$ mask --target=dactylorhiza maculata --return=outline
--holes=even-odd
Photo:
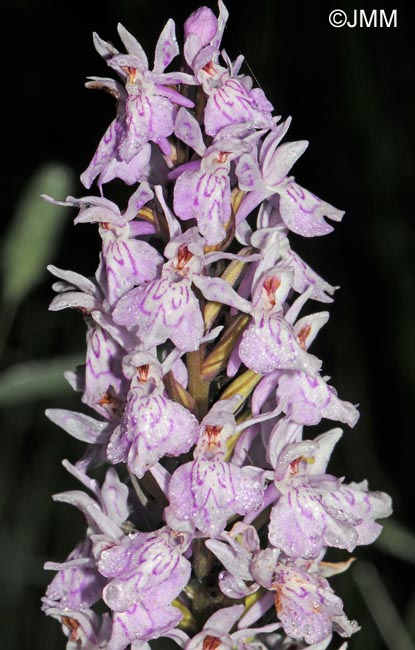
[[[327,235],[344,214],[299,185],[289,172],[309,143],[284,141],[291,120],[273,116],[273,106],[242,70],[243,56],[232,62],[220,45],[229,13],[219,0],[218,17],[206,6],[198,9],[185,21],[180,71],[166,71],[180,53],[173,20],[168,21],[157,42],[152,71],[142,47],[121,24],[117,29],[126,54],[94,34],[95,48],[118,79],[92,77],[86,86],[106,90],[116,99],[117,111],[81,180],[88,190],[96,180],[100,193],[62,202],[79,210],[74,223],[97,223],[103,245],[95,278],[50,266],[57,279],[51,309],[75,308],[83,314],[87,328],[86,364],[65,375],[85,406],[81,413],[55,408],[46,412],[50,419],[87,446],[84,456],[73,465],[65,459],[64,465],[82,487],[53,497],[80,509],[86,521],[85,535],[63,563],[48,562],[45,567],[56,572],[43,600],[44,612],[61,622],[70,650],[146,650],[150,640],[167,636],[186,650],[328,647],[334,632],[348,638],[359,626],[349,619],[327,578],[346,570],[353,559],[331,562],[323,560],[329,547],[353,552],[356,546],[373,543],[382,529],[376,520],[391,515],[391,500],[385,493],[369,491],[367,481],[349,483],[326,472],[327,464],[343,432],[338,426],[309,439],[305,428],[326,419],[354,427],[359,415],[355,406],[339,397],[309,347],[329,317],[328,311],[315,311],[314,303],[330,304],[335,288],[325,281],[291,248],[290,231],[305,237]],[[132,188],[125,210],[104,196],[104,186],[116,177]]]

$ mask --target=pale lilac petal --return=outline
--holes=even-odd
[[[217,30],[215,35],[212,39],[211,42],[214,47],[219,48],[223,35],[229,15],[229,13],[223,1],[224,0],[218,0],[218,4],[219,14],[217,22]]]
[[[262,625],[258,627],[253,628],[241,629],[235,632],[231,635],[233,640],[237,642],[244,642],[249,647],[254,647],[258,645],[255,641],[254,635],[260,634],[264,634],[269,635],[268,639],[275,637],[274,635],[269,634],[276,631],[276,630],[281,628],[281,624],[279,622],[275,622],[267,625]],[[240,623],[238,627],[243,627]],[[256,620],[257,620],[261,617],[259,615]]]
[[[255,425],[248,426],[239,436],[234,448],[232,456],[232,462],[238,466],[242,466],[249,454],[249,457],[253,456],[249,452],[253,443],[260,431],[260,426],[253,424]]]
[[[290,179],[283,185],[278,190],[280,196],[279,207],[280,213],[283,220],[290,230],[303,236],[309,237],[325,235],[333,231],[333,227],[326,222],[324,216],[335,221],[340,221],[345,213],[337,209],[322,200]]]
[[[313,644],[307,647],[307,650],[327,650],[328,647],[332,639],[333,634],[331,634],[322,641],[316,644]],[[347,645],[346,643],[341,646],[338,650],[345,650],[347,649]]]
[[[183,173],[176,181],[174,192],[174,210],[178,217],[184,220],[195,218],[201,233],[206,239],[209,246],[219,243],[226,235],[224,226],[231,217],[231,194],[229,177],[220,173],[200,172],[188,172]]]
[[[273,429],[270,436],[267,453],[270,463],[276,469],[276,478],[278,479],[282,478],[286,470],[286,465],[284,465],[281,475],[277,475],[277,469],[278,461],[285,447],[290,444],[300,442],[302,438],[303,427],[302,426],[292,422],[286,418],[282,418],[277,423]]]
[[[101,499],[107,515],[116,523],[120,525],[126,521],[129,515],[128,498],[128,488],[125,484],[121,482],[115,469],[110,467],[107,471],[104,482],[101,489]]]
[[[172,366],[171,369],[174,376],[175,380],[185,388],[187,387],[188,381],[188,370],[186,365],[181,359],[177,359]]]
[[[97,52],[106,60],[119,53],[119,52],[112,43],[107,42],[102,39],[95,31],[93,34],[93,40],[94,46]]]
[[[178,91],[171,87],[171,85],[185,84],[188,85],[198,85],[193,75],[183,72],[169,72],[161,74],[154,73],[150,74],[153,80],[157,85],[157,92],[162,96],[169,98],[172,103],[189,108],[194,108],[194,102],[188,98],[180,94]]]
[[[196,272],[200,272],[203,262],[205,242],[196,227],[192,227],[183,232],[179,231],[178,235],[171,239],[167,244],[164,251],[165,256],[171,260],[175,258],[177,263],[177,258],[181,250],[183,251],[183,247],[187,247],[188,251],[198,260],[193,260],[196,264]],[[184,268],[193,269],[192,264],[192,257],[189,262],[189,265],[185,264]]]
[[[146,143],[132,157],[127,160],[121,156],[119,149],[122,139],[126,137],[126,105],[128,94],[122,85],[107,79],[91,78],[94,80],[87,83],[88,88],[102,88],[117,98],[117,116],[110,125],[101,140],[88,168],[81,176],[81,180],[85,186],[89,188],[94,180],[98,176],[98,185],[102,194],[102,184],[108,182],[117,177],[121,178],[129,185],[147,178],[149,171],[149,162],[151,151],[150,145]],[[121,76],[125,78],[125,72],[119,69]]]
[[[71,463],[67,459],[63,459],[62,464],[66,470],[71,474],[86,487],[91,491],[97,500],[97,502],[100,502],[100,493],[101,493],[98,482],[87,475],[86,471]]]
[[[193,282],[201,291],[206,299],[215,302],[226,304],[245,313],[249,313],[251,310],[251,306],[250,302],[238,295],[234,289],[223,279],[205,276],[193,276]]]
[[[102,185],[108,183],[114,179],[119,178],[129,186],[142,181],[148,178],[150,172],[151,144],[144,144],[137,153],[133,156],[129,162],[112,157],[102,167],[99,174],[98,186],[102,190]],[[86,187],[91,187],[84,182],[83,176],[81,176],[81,180]]]
[[[217,18],[209,7],[202,6],[191,13],[184,23],[184,35],[186,40],[191,34],[197,36],[199,41],[200,49],[211,42],[217,31],[218,25]]]
[[[257,218],[257,226],[258,230],[256,232],[260,234],[262,229],[268,230],[270,234],[274,233],[273,239],[280,245],[281,240],[283,235],[287,235],[288,229],[282,221],[277,210],[267,199],[259,208]],[[255,238],[256,233],[252,234]],[[274,264],[277,258],[275,258]]]
[[[281,442],[282,450],[275,464],[275,472],[274,477],[275,483],[278,487],[280,492],[285,494],[294,486],[300,489],[303,483],[308,489],[309,479],[308,477],[309,473],[308,466],[312,463],[316,453],[318,453],[318,444],[313,440],[307,439],[292,443],[293,442],[286,443],[286,439],[290,436],[297,437],[298,433],[294,426],[291,430],[292,422],[285,432],[284,427],[280,433],[285,437]],[[333,477],[326,477],[328,482],[333,481],[336,487],[339,481]],[[332,482],[328,488],[333,488]]]
[[[313,464],[308,467],[308,475],[320,475],[325,473],[329,461],[333,452],[335,446],[342,436],[342,429],[338,428],[335,428],[316,437],[314,441],[318,446],[317,451],[313,454],[314,460]]]
[[[218,460],[209,461],[199,457],[194,463],[188,463],[178,468],[172,477],[168,494],[170,505],[165,512],[167,522],[173,527],[180,525],[182,519],[186,531],[193,524],[200,531],[210,537],[217,537],[225,527],[229,517],[237,513],[244,514],[256,508],[261,504],[263,496],[263,488],[261,480],[251,478],[249,467],[240,468],[226,462]],[[186,513],[182,504],[186,504]]]
[[[253,323],[244,331],[239,348],[239,355],[243,363],[249,368],[260,374],[268,374],[276,370],[301,370],[311,375],[317,374],[321,367],[321,361],[316,357],[305,352],[300,345],[293,329],[282,316],[273,315],[267,318],[263,317],[257,322]]]
[[[96,650],[105,647],[110,634],[110,620],[108,614],[104,614],[101,619],[92,609],[86,608],[82,610],[50,606],[46,597],[43,601],[43,608],[46,614],[55,618],[62,623],[62,629],[65,635],[69,638],[67,646],[68,650],[74,650],[80,648],[88,650]]]
[[[183,53],[186,61],[190,66],[196,70],[198,69],[193,63],[201,49],[200,44],[200,40],[196,34],[189,33],[185,40],[183,48]]]
[[[233,349],[230,356],[226,369],[226,373],[228,377],[232,377],[236,375],[241,365],[241,360],[239,356],[239,345],[237,344]],[[240,340],[239,338],[238,344]]]
[[[271,314],[274,313],[280,314],[283,310],[288,296],[292,288],[293,278],[293,273],[291,267],[280,266],[276,266],[269,268],[264,272],[261,264],[258,264],[253,280],[254,290],[252,294],[252,298],[253,312],[261,315],[265,313]]]
[[[290,249],[287,249],[288,252],[282,251],[284,264],[292,268],[294,273],[293,287],[296,292],[301,294],[305,292],[310,286],[314,288],[310,297],[321,302],[328,303],[333,301],[332,295],[337,288],[331,285],[322,278],[301,259],[300,256]]]
[[[308,141],[297,141],[283,144],[276,148],[271,160],[268,159],[269,151],[265,157],[262,167],[265,183],[276,189],[275,186],[282,182],[289,172],[295,163],[301,156],[308,147]]]
[[[179,221],[175,216],[167,204],[163,192],[163,188],[160,184],[155,187],[155,193],[159,201],[165,215],[169,232],[170,238],[170,242],[167,244],[166,249],[170,243],[181,235],[181,229]],[[166,253],[167,257],[169,255]]]
[[[114,396],[118,395],[122,389],[123,381],[120,364],[124,352],[120,346],[107,334],[105,330],[98,326],[91,326],[87,332],[87,351],[85,373],[85,389],[83,395],[83,402],[96,409],[102,399],[106,399],[112,390]]]
[[[195,451],[195,458],[202,456],[208,459],[223,460],[228,451],[228,442],[234,435],[237,431],[235,417],[233,411],[237,409],[239,400],[239,394],[229,399],[221,400],[214,403],[210,410],[200,424],[200,436]]]
[[[125,221],[129,221],[137,217],[140,209],[154,197],[154,193],[149,184],[145,181],[139,184],[137,189],[130,197],[128,203],[127,209],[123,215]]]
[[[241,544],[234,543],[233,547],[221,541],[214,539],[206,541],[206,546],[214,554],[229,573],[234,577],[244,581],[252,581],[252,575],[250,569],[250,563],[253,555],[245,549]]]
[[[294,372],[282,375],[279,381],[277,391],[277,398],[280,402],[283,410],[293,421],[299,424],[311,425],[318,424],[323,417],[343,422],[352,427],[356,424],[359,414],[355,406],[348,402],[339,399],[334,388],[330,386],[319,376],[310,376],[302,372]]]
[[[218,581],[219,587],[222,593],[229,598],[236,599],[242,599],[258,591],[259,587],[256,583],[253,583],[249,586],[240,578],[235,577],[234,575],[226,571],[222,571],[219,575]]]
[[[176,626],[182,618],[180,610],[169,605],[155,610],[148,610],[141,604],[136,604],[125,611],[114,614],[111,638],[106,646],[106,650],[124,650],[132,643],[138,641],[142,642],[157,638]]]
[[[257,161],[253,159],[251,155],[247,154],[243,154],[237,161],[235,172],[238,179],[238,184],[240,189],[247,192],[253,191],[261,186],[262,177],[260,171]]]
[[[308,349],[316,337],[319,331],[328,321],[330,316],[329,312],[320,312],[308,315],[298,320],[293,327],[295,333],[303,349]]]
[[[136,57],[137,63],[143,70],[148,69],[148,60],[144,50],[132,34],[120,23],[117,26],[117,30],[122,42],[130,55]]]
[[[157,137],[154,141],[156,145],[157,144],[162,154],[166,157],[170,157],[172,153],[172,148],[168,138],[165,136],[159,136],[161,137]]]
[[[333,617],[333,631],[337,632],[341,637],[349,637],[354,634],[361,629],[356,620],[349,620],[345,614],[342,615]],[[343,643],[338,650],[347,650],[348,645],[347,643]]]
[[[84,442],[91,444],[101,444],[107,441],[110,434],[110,428],[107,421],[99,421],[87,415],[63,409],[48,409],[44,412],[49,419],[75,438]]]
[[[113,312],[114,322],[129,327],[138,326],[138,332],[148,349],[165,342],[169,337],[180,350],[189,351],[198,349],[204,330],[204,325],[199,303],[190,287],[190,282],[185,279],[176,283],[171,282],[167,279],[153,281],[146,286],[131,290],[121,298]]]
[[[166,507],[164,513],[167,524],[175,531],[193,533],[195,529],[195,524],[193,520],[194,510],[192,488],[192,467],[193,463],[187,463],[177,468],[169,481],[168,492],[168,497],[170,505]]]
[[[107,239],[104,234],[103,255],[107,274],[108,296],[109,305],[113,306],[121,296],[134,287],[148,281],[155,279],[163,262],[162,256],[147,242],[115,236]]]
[[[273,124],[271,111],[274,109],[261,93],[249,91],[239,79],[232,78],[225,73],[221,75],[219,87],[213,87],[207,101],[204,116],[205,130],[208,135],[215,136],[224,126],[250,122],[255,129],[272,128]]]
[[[271,394],[275,389],[278,383],[279,379],[281,375],[281,371],[277,370],[264,377],[258,384],[253,393],[251,402],[252,404],[252,414],[255,416],[259,414],[263,406]]]
[[[323,473],[336,443],[341,436],[341,430],[334,429],[319,436],[313,441],[303,441],[283,446],[278,459],[275,463],[275,485],[281,495],[271,511],[269,531],[269,539],[274,546],[283,550],[286,555],[291,557],[314,558],[318,557],[323,547],[328,546],[347,549],[351,553],[356,545],[370,543],[376,539],[382,527],[374,521],[378,518],[388,517],[391,513],[391,499],[383,493],[369,492],[367,483],[345,485],[339,480]]]
[[[185,648],[190,639],[188,634],[182,630],[178,628],[174,628],[166,633],[164,636],[174,641],[180,648]],[[143,648],[141,644],[137,647],[134,643],[130,650],[151,650],[150,646],[147,648]],[[344,650],[343,648],[339,650]]]
[[[99,310],[95,310],[91,312],[91,316],[94,322],[98,325],[124,350],[134,349],[137,345],[137,337],[130,333],[126,329],[115,324],[111,316],[104,312]],[[120,356],[122,356],[122,352],[120,350]],[[118,357],[117,359],[117,369],[118,367]]]
[[[273,606],[274,600],[274,594],[268,591],[254,603],[250,607],[243,616],[239,622],[238,627],[240,628],[244,627],[245,628],[250,626],[262,617]]]
[[[195,57],[202,48],[210,43],[217,31],[218,22],[212,11],[207,7],[200,7],[190,15],[184,24],[184,33],[185,37],[184,50],[184,55],[188,64],[191,65]]]
[[[128,97],[126,104],[126,114],[124,128],[120,136],[120,143],[118,149],[118,155],[124,162],[129,163],[150,140],[155,142],[162,137],[167,137],[173,133],[174,129],[174,120],[173,122],[174,107],[169,100],[155,93],[141,91],[137,91],[137,93]]]
[[[256,253],[249,255],[242,253],[243,254],[230,253],[222,251],[218,251],[214,252],[209,252],[204,255],[205,264],[208,265],[212,263],[216,262],[220,260],[231,260],[247,262],[256,262],[261,260],[263,256],[259,253]],[[250,292],[247,286],[243,292],[239,285],[238,294],[248,296]]]
[[[163,556],[163,552],[155,543],[152,548],[147,550],[147,558],[143,552],[139,561],[139,566],[134,566],[132,562],[137,561],[137,557],[133,557],[131,561],[122,574],[111,580],[104,589],[103,600],[111,609],[117,612],[126,611],[132,604],[141,603],[151,610],[166,606],[180,593],[190,577],[190,563],[183,557]],[[103,563],[99,562],[100,572]]]
[[[104,134],[90,163],[86,170],[81,174],[80,179],[83,185],[88,189],[90,188],[95,178],[99,175],[106,169],[110,162],[115,156],[118,143],[123,128],[122,123],[118,117],[112,121]]]
[[[81,365],[77,366],[75,370],[70,370],[64,371],[63,375],[65,379],[73,390],[77,392],[83,392],[85,385],[85,379],[84,372],[85,366]]]
[[[134,604],[141,603],[151,610],[166,606],[180,593],[190,577],[191,565],[182,554],[188,546],[189,540],[183,537],[178,538],[175,534],[164,528],[151,533],[136,533],[124,538],[119,545],[102,549],[98,562],[99,571],[107,577],[113,577],[104,590],[103,599],[112,610],[120,612],[126,610]]]
[[[286,134],[292,122],[292,118],[288,117],[287,119],[274,127],[266,138],[261,146],[259,153],[259,162],[262,168],[272,171],[272,163],[278,146],[283,138]]]
[[[323,547],[327,545],[347,549],[350,553],[356,545],[358,537],[354,527],[358,522],[358,518],[350,519],[350,525],[338,518],[330,517],[323,505],[321,495],[299,479],[293,482],[290,489],[286,495],[282,495],[271,511],[269,530],[269,540],[273,546],[283,551],[287,556],[295,558],[317,558]]]
[[[119,526],[106,515],[96,501],[80,490],[73,490],[53,495],[53,500],[58,502],[67,503],[79,509],[84,515],[89,525],[95,533],[102,533],[115,540],[125,536]]]
[[[113,318],[116,324],[132,329],[137,328],[139,319],[140,306],[145,297],[145,287],[139,287],[129,291],[119,300],[112,313]]]
[[[87,196],[80,199],[76,199],[68,196],[66,200],[68,204],[78,208],[79,212],[77,216],[74,220],[74,224],[83,223],[100,223],[104,222],[116,226],[120,226],[124,225],[125,221],[118,207],[112,202],[102,197]]]
[[[107,578],[113,578],[118,577],[131,570],[134,566],[134,550],[145,544],[147,540],[145,533],[133,532],[131,540],[124,535],[119,544],[113,543],[108,543],[108,541],[98,536],[94,536],[93,543],[94,544],[93,551],[100,573]],[[116,597],[115,592],[112,596]],[[137,562],[138,566],[141,563]]]
[[[194,150],[198,155],[203,156],[206,148],[200,126],[199,124],[192,114],[184,108],[180,108],[177,114],[175,122],[175,135]]]
[[[247,246],[250,244],[253,232],[251,227],[246,221],[242,221],[242,222],[236,225],[235,232],[235,237],[238,242],[242,245]],[[249,273],[249,270],[243,277],[242,281],[245,285],[247,282],[246,277]]]
[[[176,37],[175,30],[175,24],[173,20],[169,19],[162,31],[157,42],[155,53],[154,68],[153,67],[154,72],[163,72],[165,69],[180,52]]]
[[[354,526],[358,537],[356,543],[359,545],[365,545],[373,543],[381,533],[382,526],[376,523],[374,519],[389,517],[392,513],[392,505],[391,498],[386,494],[382,492],[369,492],[367,482],[365,481],[359,484],[353,483],[349,485],[341,485],[337,491],[322,494],[322,501],[326,509],[332,516],[344,518],[347,521],[352,518],[358,518],[358,523]]]
[[[129,223],[129,231],[130,237],[141,237],[147,235],[154,235],[158,233],[157,226],[149,221],[141,220],[136,220]]]
[[[186,650],[199,650],[205,646],[212,644],[221,644],[217,646],[223,650],[231,650],[234,646],[231,636],[225,632],[216,633],[216,630],[205,625],[201,632],[195,634],[186,647]]]
[[[107,446],[106,451],[107,460],[113,464],[117,464],[121,462],[126,462],[128,457],[128,453],[130,449],[131,445],[131,441],[126,438],[120,426],[117,426],[114,431],[111,437]]]
[[[170,472],[163,467],[160,463],[158,463],[151,467],[149,471],[153,477],[163,493],[163,494],[167,495],[168,489],[170,482],[171,476]]]
[[[276,566],[280,553],[280,551],[274,548],[266,548],[265,550],[261,550],[255,554],[250,565],[251,573],[251,578],[255,580],[259,584],[267,589],[271,589]]]
[[[68,270],[64,270],[57,267],[53,265],[48,265],[47,270],[55,276],[61,279],[71,287],[75,287],[79,289],[83,292],[98,297],[99,293],[99,289],[95,283],[87,278],[75,272]]]
[[[332,631],[334,618],[343,616],[343,605],[341,599],[336,596],[325,579],[308,573],[304,570],[293,566],[292,567],[279,563],[274,581],[274,588],[276,592],[276,606],[277,614],[283,625],[285,633],[296,639],[304,639],[307,644],[322,642]]]
[[[49,601],[53,601],[55,606],[71,609],[82,609],[90,607],[101,598],[102,590],[105,585],[105,579],[100,575],[95,567],[94,561],[91,566],[71,566],[71,561],[82,558],[86,558],[92,559],[91,550],[91,541],[87,539],[78,545],[69,555],[66,563],[64,563],[48,587],[46,593],[46,597]]]
[[[85,83],[85,87],[89,89],[100,89],[105,91],[113,96],[117,101],[121,98],[123,99],[126,95],[125,89],[123,84],[117,80],[109,77],[87,76],[88,81]],[[114,51],[114,55],[119,53],[116,51]],[[124,77],[126,75],[123,73]]]
[[[63,309],[70,308],[78,309],[87,313],[95,309],[99,308],[100,304],[92,295],[81,292],[71,291],[66,291],[54,297],[49,306],[49,310],[54,311],[59,311]]]
[[[265,199],[269,193],[263,188],[257,190],[249,191],[244,197],[236,213],[235,217],[235,221],[237,226]]]
[[[68,282],[58,280],[52,284],[52,290],[57,293],[61,293],[74,290],[76,287],[67,283]]]
[[[244,605],[234,605],[234,606],[223,608],[211,615],[207,620],[204,626],[205,627],[220,633],[225,633],[230,631],[244,612]]]
[[[93,558],[82,557],[77,559],[70,559],[66,561],[62,562],[57,562],[49,561],[45,563],[43,568],[46,570],[59,571],[68,569],[79,568],[90,568],[95,566],[95,562]]]
[[[127,463],[132,472],[141,478],[147,470],[165,455],[177,456],[188,451],[197,439],[199,431],[198,421],[188,410],[181,405],[169,399],[165,395],[155,392],[148,396],[131,391],[128,397],[121,426],[121,435],[129,439],[131,444],[128,454]]]

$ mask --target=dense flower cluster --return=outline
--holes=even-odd
[[[93,415],[60,409],[47,410],[48,418],[88,446],[79,462],[63,464],[84,487],[53,497],[78,508],[86,519],[85,536],[63,563],[48,562],[46,568],[57,572],[43,599],[43,610],[61,622],[71,650],[145,650],[150,640],[166,635],[186,650],[244,649],[263,647],[271,639],[274,647],[327,649],[334,631],[346,638],[359,628],[345,616],[342,603],[327,578],[346,569],[352,560],[335,563],[323,561],[328,547],[353,551],[357,545],[373,543],[382,527],[375,521],[391,514],[390,498],[382,492],[370,492],[366,481],[348,484],[327,472],[328,461],[343,431],[337,427],[308,440],[302,430],[327,418],[354,427],[359,415],[355,406],[339,397],[322,372],[322,362],[308,350],[330,315],[308,308],[309,302],[331,303],[334,289],[291,249],[290,232],[307,237],[326,235],[344,214],[296,183],[289,171],[307,147],[307,142],[282,142],[291,122],[273,116],[273,107],[249,76],[241,73],[242,57],[233,62],[220,46],[228,14],[220,0],[218,17],[207,7],[198,8],[185,22],[181,72],[165,71],[179,53],[173,20],[168,21],[157,43],[152,71],[142,47],[122,25],[117,28],[126,54],[94,35],[96,49],[119,79],[91,78],[87,87],[107,89],[117,100],[117,111],[81,181],[89,189],[96,179],[101,194],[67,199],[62,204],[78,209],[75,223],[96,223],[103,242],[96,277],[87,279],[75,272],[48,267],[57,280],[51,310],[74,308],[83,313],[87,327],[86,364],[65,376]],[[103,186],[116,177],[134,187],[124,211],[103,195]]]

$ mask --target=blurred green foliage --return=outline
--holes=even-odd
[[[44,275],[44,270],[54,251],[59,245],[65,222],[63,215],[65,208],[41,200],[41,194],[57,196],[67,196],[74,185],[73,173],[65,166],[55,163],[51,163],[40,168],[33,176],[19,201],[10,227],[3,242],[1,253],[2,267],[2,277],[3,303],[6,309],[15,309]]]

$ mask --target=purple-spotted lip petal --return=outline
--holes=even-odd
[[[165,511],[167,521],[173,529],[191,532],[196,528],[208,537],[215,538],[225,529],[228,518],[236,514],[244,514],[259,507],[263,498],[263,481],[261,471],[255,477],[248,466],[241,468],[219,459],[208,460],[200,456],[194,462],[183,465],[176,470],[171,479],[168,496],[170,504]]]
[[[126,461],[131,472],[140,478],[164,456],[175,457],[188,451],[197,439],[199,431],[199,423],[193,414],[181,405],[169,399],[165,393],[155,387],[148,394],[143,387],[139,385],[131,388],[129,393],[119,429],[114,434],[111,439],[108,450],[112,458],[122,458]]]
[[[263,317],[244,331],[239,348],[239,356],[244,364],[259,374],[268,374],[278,370],[301,370],[311,375],[317,374],[321,367],[321,361],[314,356],[304,351],[292,328],[283,317],[276,315],[267,318]]]
[[[359,418],[359,414],[356,407],[350,403],[339,399],[334,388],[326,383],[323,378],[316,375],[310,376],[300,370],[281,375],[277,390],[277,398],[280,402],[285,413],[296,423],[308,425],[318,424],[323,417],[343,422],[353,427]]]
[[[204,332],[203,320],[199,303],[190,286],[190,281],[184,278],[177,283],[166,277],[159,280],[155,280],[137,289],[133,289],[125,294],[119,301],[113,312],[114,321],[119,324],[132,328],[137,327],[139,335],[148,350],[163,343],[169,338],[181,351],[190,351],[198,349]]]

